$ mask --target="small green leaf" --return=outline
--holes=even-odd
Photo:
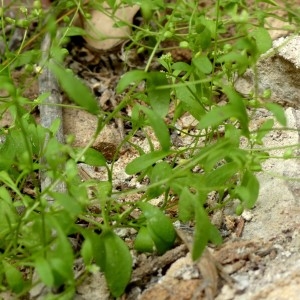
[[[215,127],[222,123],[225,120],[233,117],[238,119],[241,125],[241,129],[245,136],[249,136],[249,118],[245,106],[243,102],[243,98],[236,92],[232,88],[228,87],[224,87],[224,91],[229,99],[229,104],[222,106],[216,107],[206,114],[201,118],[199,124],[199,128],[203,129],[211,126]]]
[[[169,177],[172,173],[172,169],[168,163],[166,162],[160,162],[155,165],[151,171],[150,175],[149,173],[150,183],[152,184],[156,183]],[[149,187],[147,191],[148,198],[151,199],[155,198],[162,194],[166,189],[167,188],[165,184],[164,185],[152,187]]]
[[[196,57],[192,59],[192,64],[199,70],[203,73],[206,74],[210,74],[212,71],[212,64],[210,60],[209,60],[207,56],[201,55],[203,56]]]
[[[142,252],[153,252],[155,248],[154,242],[151,237],[151,236],[147,227],[141,227],[137,235],[134,243],[134,247],[137,251]]]
[[[161,117],[153,111],[145,107],[141,106],[141,110],[145,113],[148,118],[150,126],[152,127],[154,131],[156,136],[158,139],[163,150],[168,151],[170,148],[170,137],[168,128]]]
[[[109,198],[112,192],[112,185],[111,181],[101,181],[97,184],[96,191],[96,195],[99,201],[100,207],[106,207],[107,200],[108,202],[110,198]]]
[[[270,4],[278,7],[280,5],[276,4],[278,3],[272,0],[260,0],[257,2],[261,2]]]
[[[195,211],[196,226],[195,227],[194,240],[192,254],[192,259],[195,260],[199,258],[203,252],[208,242],[209,238],[209,230],[210,226],[212,226],[208,217],[203,207],[198,207]]]
[[[242,202],[244,206],[245,207],[249,209],[253,207],[258,197],[259,191],[259,182],[252,172],[248,171],[246,171],[242,180],[242,182],[240,186],[236,187],[235,192],[239,198]]]
[[[192,114],[196,119],[200,120],[201,118],[205,113],[204,107],[200,104],[200,101],[195,98],[196,94],[195,88],[194,87],[182,86],[177,86],[179,87],[175,87],[176,95],[180,102],[181,101],[184,105],[184,109]]]
[[[157,72],[152,72],[148,74],[147,81],[147,87],[148,95],[150,102],[150,104],[156,114],[162,118],[166,116],[169,110],[170,94],[170,88],[158,88],[165,85],[168,85],[168,81],[165,73]]]
[[[16,94],[16,87],[12,79],[9,75],[5,76],[0,75],[0,86],[1,92],[5,95],[15,96]]]
[[[28,50],[18,54],[19,55],[16,55],[15,59],[13,62],[13,68],[17,68],[28,64],[33,64],[40,60],[41,54],[41,50],[37,50],[31,49],[33,50]]]
[[[55,137],[51,137],[53,138],[50,138],[47,144],[47,147],[45,147],[44,152],[44,158],[45,156],[47,162],[51,168],[56,169],[58,169],[65,161],[66,157],[64,153],[62,151],[62,146]]]
[[[237,206],[235,210],[235,214],[238,216],[242,215],[242,214],[244,210],[244,206],[241,204],[237,205]]]
[[[85,239],[89,239],[92,246],[93,256],[94,259],[96,264],[97,265],[103,270],[105,269],[106,259],[106,252],[103,238],[93,232],[87,231],[89,232],[84,232]]]
[[[13,229],[16,225],[18,221],[18,216],[15,208],[12,203],[6,202],[1,199],[0,204],[0,241],[5,237],[7,233],[9,233],[13,234]]]
[[[241,52],[243,53],[232,51],[228,53],[220,56],[217,60],[217,62],[221,63],[225,63],[234,64],[238,67],[239,74],[243,74],[246,70],[248,68],[249,62],[247,57],[245,53]]]
[[[141,7],[141,11],[143,19],[143,21],[148,22],[150,21],[153,15],[154,9],[153,5],[155,1],[149,0],[144,0],[140,2]]]
[[[16,150],[13,143],[11,140],[10,135],[7,135],[6,139],[4,143],[5,144],[0,144],[0,169],[3,170],[9,170],[14,161],[15,157]]]
[[[210,241],[217,245],[221,243],[222,242],[222,238],[219,232],[216,228],[216,227],[211,224],[208,216],[205,210],[200,203],[196,202],[195,213],[196,226],[195,228],[194,241],[192,253],[192,259],[195,260],[199,258],[203,252],[208,242]]]
[[[186,72],[191,72],[192,68],[189,64],[182,62],[177,62],[172,65],[172,69],[175,70]]]
[[[173,246],[176,237],[176,233],[174,229],[173,225],[170,219],[158,208],[148,203],[143,202],[138,204],[138,206],[142,211],[147,220],[147,228],[151,237],[155,244],[158,254],[163,254]]]
[[[0,162],[2,161],[2,157],[5,158],[3,162],[5,164],[6,159],[10,162],[16,158],[20,157],[25,152],[31,151],[31,148],[29,149],[27,148],[27,144],[24,136],[22,132],[19,128],[12,128],[14,129],[10,129],[5,141],[4,145],[0,148]],[[32,143],[28,143],[30,148]]]
[[[228,155],[235,149],[232,144],[230,139],[226,138],[224,139],[220,139],[215,143],[210,144],[203,148],[201,150],[197,156],[195,158],[199,159],[201,162],[206,173],[213,169],[216,164],[217,163]]]
[[[91,264],[93,257],[93,247],[92,243],[90,239],[85,239],[81,247],[80,253],[82,258],[83,258],[84,263],[86,266]]]
[[[229,100],[230,106],[232,109],[232,117],[234,117],[238,119],[240,123],[240,127],[243,134],[247,137],[249,137],[249,119],[246,108],[242,96],[236,92],[233,88],[234,87],[226,86],[223,89],[224,93],[228,96]]]
[[[258,50],[258,53],[259,55],[264,53],[270,49],[271,47],[272,49],[272,39],[270,35],[268,30],[263,27],[257,27],[254,31],[250,32],[250,34],[256,41],[256,46]]]
[[[200,120],[198,125],[199,129],[204,129],[210,127],[215,127],[219,125],[224,121],[232,117],[233,114],[231,105],[227,104],[226,106],[218,107],[213,108],[213,109],[205,114]]]
[[[277,120],[282,126],[286,126],[287,125],[287,121],[285,113],[283,107],[275,103],[269,103],[271,102],[265,104],[265,105],[268,110],[273,113],[273,114]]]
[[[5,186],[1,186],[0,189],[0,199],[4,201],[8,204],[11,205],[12,201],[11,195],[10,194]]]
[[[211,31],[207,28],[206,28],[200,33],[202,34],[197,35],[196,43],[204,50],[206,50],[211,44],[212,39],[211,35]]]
[[[78,162],[83,162],[89,165],[94,166],[106,166],[106,160],[102,153],[92,148],[88,148],[85,152],[83,156],[78,159]],[[74,150],[76,154],[79,154],[82,150],[82,148],[75,148]]]
[[[57,251],[57,252],[49,261],[52,271],[54,279],[54,286],[58,287],[69,282],[72,282],[74,279],[72,269],[73,265],[70,266],[68,262],[64,257],[63,253],[60,254],[59,251]],[[60,257],[59,254],[61,255]]]
[[[143,80],[144,80],[148,78],[148,73],[144,71],[140,70],[132,70],[134,71],[130,71],[124,74],[119,81],[116,88],[117,93],[122,93],[129,85],[133,84],[137,84]]]
[[[272,119],[268,119],[261,125],[257,132],[256,137],[256,142],[261,145],[263,143],[262,139],[264,138],[266,134],[268,134],[273,127],[274,123],[274,120]]]
[[[178,206],[179,218],[184,222],[191,221],[195,214],[194,202],[198,200],[196,198],[195,200],[195,195],[194,195],[189,191],[188,187],[184,187],[180,195]]]
[[[58,118],[54,120],[51,125],[49,129],[52,134],[55,135],[58,131],[61,125],[61,120]]]
[[[57,204],[61,205],[65,210],[67,212],[74,218],[79,215],[82,211],[83,210],[79,202],[75,200],[72,196],[66,193],[64,193],[52,192],[52,195],[55,200]]]
[[[47,282],[47,284],[57,287],[67,283],[74,284],[74,276],[73,271],[74,255],[73,250],[70,243],[68,239],[68,235],[69,235],[73,226],[73,220],[69,218],[68,214],[65,211],[61,210],[54,214],[45,214],[44,219],[46,225],[46,229],[52,229],[52,232],[55,232],[55,238],[52,242],[51,247],[47,252],[47,260],[43,262],[44,258],[40,258],[38,262],[37,260],[36,266],[38,269],[38,263],[41,262],[43,267],[40,271],[44,278]],[[51,273],[51,277],[47,277],[46,271]],[[43,244],[47,241],[43,239]]]
[[[48,260],[47,260],[43,257],[37,257],[35,260],[35,267],[37,272],[39,276],[42,281],[46,286],[51,287],[54,285],[54,277],[53,275],[51,266]]]
[[[5,275],[7,282],[10,288],[14,293],[18,293],[22,292],[23,288],[25,287],[25,283],[23,279],[22,273],[13,266],[5,261],[3,260],[2,262]]]
[[[61,87],[74,102],[92,114],[97,115],[99,112],[99,108],[96,100],[87,86],[83,84],[83,82],[72,73],[73,72],[68,71],[63,67],[59,65],[52,61],[49,61],[52,63],[48,66],[57,78],[61,86]]]
[[[129,173],[129,175],[138,173],[156,163],[157,161],[162,159],[171,153],[170,151],[158,150],[160,151],[154,151],[143,155],[135,159],[127,165],[125,170],[128,175]]]
[[[216,189],[223,186],[227,183],[227,181],[231,179],[233,175],[237,173],[239,171],[238,166],[236,162],[231,162],[223,165],[204,175],[206,184],[205,185],[207,188],[212,187]]]
[[[128,248],[122,239],[115,234],[114,232],[109,230],[103,233],[100,238],[102,239],[103,244],[105,248],[105,257],[101,258],[105,261],[99,266],[104,273],[108,285],[111,292],[114,297],[118,297],[122,295],[126,287],[129,282],[131,276],[132,264],[132,258]]]
[[[69,26],[71,27],[61,28],[62,34],[62,35],[69,36],[81,36],[79,35],[83,36],[86,35],[86,31],[82,28],[73,26]]]

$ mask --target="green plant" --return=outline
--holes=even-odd
[[[15,86],[12,71],[23,66],[27,77],[41,58],[38,42],[45,15],[36,1],[34,10],[21,21],[4,18],[4,8],[2,4],[1,19],[4,47],[0,69],[1,115],[9,113],[13,120],[8,128],[1,128],[0,167],[0,292],[9,289],[19,296],[25,295],[37,283],[32,281],[34,271],[38,274],[38,280],[50,288],[65,287],[59,297],[72,298],[77,284],[73,274],[74,258],[82,257],[87,270],[93,270],[95,263],[104,273],[112,294],[117,297],[121,295],[130,280],[132,261],[128,246],[116,233],[117,228],[132,227],[138,231],[134,247],[139,251],[155,251],[162,254],[173,246],[176,236],[172,223],[177,218],[183,222],[195,221],[195,231],[192,258],[198,259],[208,242],[219,244],[222,240],[219,232],[210,222],[209,213],[224,206],[236,198],[240,201],[237,212],[253,207],[258,196],[259,186],[255,173],[261,170],[261,163],[269,156],[256,147],[263,143],[263,138],[273,127],[272,121],[267,121],[255,132],[250,132],[248,108],[264,107],[270,110],[282,125],[286,125],[283,110],[275,104],[259,101],[261,97],[256,90],[250,99],[245,99],[234,90],[234,77],[255,64],[260,55],[269,49],[272,44],[268,31],[264,27],[265,18],[280,7],[271,1],[255,1],[249,7],[245,1],[220,0],[213,6],[199,7],[198,1],[121,1],[130,5],[137,3],[141,5],[144,22],[135,28],[129,47],[149,56],[145,70],[131,70],[120,79],[116,90],[125,96],[112,113],[105,115],[100,111],[92,94],[76,76],[62,67],[65,51],[64,46],[67,38],[81,31],[72,26],[72,12],[80,11],[84,14],[86,7],[79,1],[61,1],[55,10],[51,10],[46,31],[50,33],[53,39],[48,58],[44,63],[55,74],[62,88],[77,106],[98,117],[97,136],[108,122],[117,115],[124,106],[129,105],[133,108],[129,118],[132,128],[125,140],[138,150],[140,155],[127,165],[126,172],[130,175],[138,174],[138,179],[149,178],[150,184],[145,188],[117,192],[112,188],[114,160],[110,165],[101,153],[89,148],[93,141],[84,149],[74,148],[70,137],[65,144],[60,144],[55,137],[59,120],[49,128],[44,128],[36,122],[31,113],[48,95],[41,95],[33,101],[22,96],[22,86]],[[171,144],[170,130],[175,130],[176,121],[185,113],[189,113],[199,122],[195,133],[189,133],[194,141],[189,147],[177,148]],[[77,162],[82,162],[105,169],[108,175],[108,181],[98,182],[92,179],[82,182],[78,177]],[[23,41],[17,50],[11,51],[4,33],[7,22],[14,23],[25,28]],[[144,131],[146,136],[149,128],[153,131],[159,144],[156,148],[149,137],[149,152],[145,152],[131,141],[137,130]],[[190,50],[190,62],[175,61],[167,51],[181,47]],[[40,190],[38,174],[41,169],[52,179],[52,185],[44,191]],[[178,215],[174,220],[167,215],[171,197],[178,197]],[[68,239],[75,235],[80,235],[83,241],[79,252],[75,252]],[[215,191],[217,200],[216,207],[206,208],[207,196]],[[128,194],[139,194],[139,201],[122,203],[118,200]],[[50,188],[62,180],[68,188],[65,193],[55,192]],[[101,210],[96,214],[88,213],[90,200],[96,200]],[[62,38],[54,40],[58,26],[57,19],[67,21],[61,26]],[[27,36],[29,25],[34,20],[38,23],[35,35]],[[160,208],[149,203],[157,197],[163,197],[163,204]],[[150,69],[157,55],[160,66],[159,71]],[[225,95],[227,101],[221,107],[217,102],[220,95]],[[24,194],[24,189],[29,183],[32,187],[33,195]],[[298,21],[297,16],[289,8],[288,12],[292,21]],[[117,1],[107,1],[111,7],[117,8]],[[55,202],[51,207],[46,199],[50,196]],[[132,217],[131,213],[138,208],[140,215]],[[87,228],[80,226],[80,220],[89,223]],[[241,139],[247,140],[247,146],[241,147]],[[90,188],[93,192],[92,199],[87,195]],[[264,9],[260,9],[262,3],[269,3]],[[146,83],[143,90],[138,84],[142,82]],[[168,43],[172,44],[172,48],[165,48]],[[60,16],[67,9],[68,13]]]

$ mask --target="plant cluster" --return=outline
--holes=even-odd
[[[85,275],[99,268],[104,273],[112,295],[119,296],[123,293],[131,277],[132,261],[129,247],[116,233],[117,228],[131,227],[138,231],[134,246],[136,250],[162,254],[173,246],[176,236],[173,224],[175,220],[196,222],[192,258],[198,259],[208,242],[219,244],[222,240],[220,233],[210,222],[209,213],[237,199],[236,213],[240,215],[245,208],[252,208],[258,196],[259,186],[255,173],[261,170],[261,165],[269,154],[259,150],[263,137],[273,128],[273,120],[268,120],[255,132],[250,132],[248,108],[264,107],[270,110],[282,125],[286,125],[283,110],[256,91],[246,99],[234,90],[234,79],[248,68],[254,66],[260,55],[272,47],[272,41],[265,27],[265,19],[281,7],[272,1],[255,1],[233,0],[218,0],[213,4],[199,1],[125,0],[120,2],[130,5],[141,4],[142,24],[134,26],[129,47],[148,57],[148,62],[144,70],[131,70],[120,79],[116,90],[124,95],[123,99],[112,113],[106,115],[100,110],[92,93],[72,72],[63,67],[67,39],[83,31],[73,26],[74,14],[79,12],[88,19],[87,6],[79,0],[61,1],[48,12],[42,10],[39,1],[33,1],[34,8],[29,11],[21,7],[15,20],[6,16],[5,6],[1,7],[2,48],[0,71],[0,117],[9,114],[12,120],[8,128],[0,128],[1,141],[0,155],[0,291],[10,290],[18,296],[26,295],[39,281],[53,290],[49,298],[71,299],[80,280],[73,277],[74,260],[81,256],[86,269]],[[107,162],[103,155],[88,146],[82,149],[72,147],[72,137],[67,137],[65,144],[59,143],[55,136],[60,120],[55,121],[50,128],[43,128],[31,115],[49,94],[40,95],[33,101],[23,96],[24,85],[17,86],[12,78],[14,70],[23,68],[25,78],[43,71],[44,65],[54,73],[64,91],[74,102],[73,109],[83,109],[98,117],[98,127],[94,137],[101,133],[102,128],[127,105],[132,106],[132,113],[128,118],[132,128],[124,141],[138,150],[139,156],[127,165],[126,172],[130,175],[138,175],[139,180],[148,178],[149,186],[134,190],[114,191],[112,181],[114,162]],[[199,121],[191,146],[179,148],[172,146],[170,132],[176,130],[176,121],[187,112]],[[77,162],[107,169],[108,181],[79,180]],[[149,141],[151,151],[146,153],[130,140],[137,132],[144,131],[151,127],[160,145],[159,150]],[[44,32],[49,32],[53,38],[47,60],[38,68],[42,58],[39,43]],[[23,39],[17,50],[10,50],[9,41],[16,28],[23,28]],[[190,50],[190,61],[175,61],[168,52],[176,48]],[[41,192],[38,174],[42,169],[52,180],[52,185]],[[178,215],[172,218],[166,213],[173,198],[178,199]],[[100,213],[89,212],[89,190],[92,190],[92,200],[99,203]],[[138,201],[121,203],[118,199],[134,193],[140,196]],[[73,249],[69,239],[80,235],[82,242],[78,251]],[[207,198],[213,191],[216,195],[216,207],[207,208]],[[65,193],[55,192],[53,187],[62,180],[68,189]],[[164,197],[163,205],[156,207],[149,202],[158,197]],[[152,62],[159,55],[160,71],[151,69]],[[296,22],[296,15],[287,7],[289,22]],[[106,1],[112,8],[117,9],[119,1]],[[225,94],[225,104],[219,106],[218,99]],[[132,211],[140,211],[139,217],[132,217]],[[51,207],[47,200],[50,196],[55,201]],[[32,191],[31,195],[25,192],[28,185]],[[241,139],[248,143],[241,148]],[[61,32],[60,39],[56,34],[59,27]],[[13,26],[7,34],[7,24]],[[172,47],[165,47],[171,41]],[[89,225],[82,227],[82,221]]]

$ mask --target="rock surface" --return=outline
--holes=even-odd
[[[279,38],[273,42],[273,48],[262,56],[257,65],[257,72],[255,73],[252,69],[247,70],[243,76],[237,79],[235,86],[238,91],[245,95],[253,95],[255,91],[256,83],[257,82],[258,91],[261,95],[266,90],[270,90],[272,95],[271,94],[272,101],[283,103],[287,103],[295,107],[300,107],[299,87],[300,77],[300,54],[299,50],[300,46],[300,36],[292,36],[284,38]]]
[[[265,265],[264,269],[258,270],[255,274],[245,273],[236,274],[237,281],[244,281],[248,287],[241,295],[234,294],[230,287],[225,286],[217,299],[255,300],[262,299],[274,300],[279,299],[298,299],[300,290],[300,228],[299,209],[300,193],[300,161],[299,157],[300,133],[300,57],[299,52],[300,36],[283,38],[274,42],[274,48],[262,57],[257,66],[257,79],[260,92],[266,89],[272,89],[272,101],[286,103],[292,107],[286,108],[286,116],[288,121],[287,128],[276,129],[264,139],[264,146],[271,149],[270,153],[273,158],[269,159],[264,166],[264,170],[259,176],[261,189],[256,206],[252,211],[253,215],[252,221],[246,224],[243,234],[243,239],[261,238],[266,241],[271,241],[278,252],[276,258]],[[244,94],[249,94],[254,88],[254,71],[248,70],[243,78],[237,80],[237,89]],[[283,159],[285,152],[292,145],[296,146],[291,154],[295,158]]]

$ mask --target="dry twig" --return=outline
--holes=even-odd
[[[42,66],[42,71],[39,77],[39,94],[47,93],[51,93],[39,107],[40,113],[41,125],[46,128],[49,128],[56,119],[62,120],[61,121],[59,128],[56,134],[56,137],[59,143],[64,143],[64,139],[62,119],[62,109],[60,105],[62,102],[62,98],[59,86],[57,81],[55,77],[50,70],[46,67],[44,65],[48,58],[49,54],[49,50],[51,46],[51,38],[49,33],[47,33],[42,43],[41,47],[43,55],[41,64]],[[49,188],[53,183],[51,179],[47,176],[45,167],[40,172],[41,188],[42,192]],[[66,192],[66,186],[64,182],[58,182],[53,188],[54,191],[59,192]],[[46,147],[50,138],[48,134],[45,140],[44,147]],[[43,156],[41,159],[41,164],[45,166],[46,161]],[[54,201],[49,197],[46,198],[48,202]]]
[[[167,265],[169,265],[177,260],[181,257],[185,256],[187,252],[187,246],[183,244],[171,250],[167,251],[164,255],[157,257],[153,259],[149,262],[134,270],[132,276],[131,283],[136,282],[142,279],[146,276],[148,276],[154,273],[159,269],[164,267]]]

